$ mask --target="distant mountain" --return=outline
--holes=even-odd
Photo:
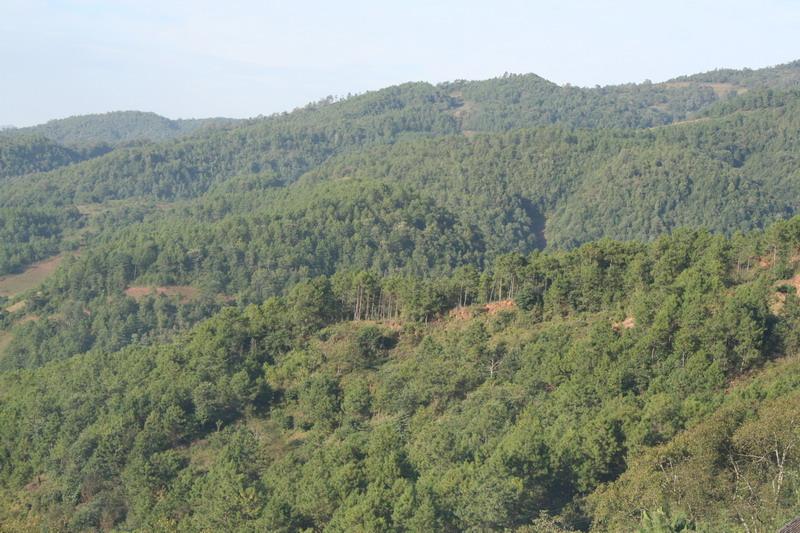
[[[93,203],[136,197],[169,201],[196,198],[234,178],[289,186],[305,174],[314,181],[351,176],[403,182],[433,193],[459,212],[466,208],[502,250],[545,240],[520,237],[525,231],[505,229],[521,222],[521,217],[498,218],[494,210],[499,203],[526,215],[524,227],[540,226],[539,215],[546,217],[547,239],[553,246],[568,247],[605,236],[649,239],[680,225],[700,224],[720,232],[760,227],[774,219],[793,215],[797,202],[796,153],[800,98],[796,92],[768,87],[721,91],[701,82],[681,82],[681,87],[649,83],[590,89],[560,87],[534,75],[504,77],[489,81],[442,84],[409,83],[338,101],[316,103],[293,112],[200,131],[190,137],[153,144],[125,147],[77,165],[16,180],[0,199],[0,205]],[[787,69],[777,66],[779,74],[760,73],[760,80],[785,82]]]
[[[104,143],[114,145],[137,141],[151,141],[158,142],[185,136],[207,127],[220,126],[236,123],[236,119],[218,118],[172,120],[151,112],[131,111],[119,111],[106,113],[75,116],[62,119],[52,120],[44,124],[29,127],[4,130],[1,135],[21,135],[32,134],[41,135],[61,144],[70,145],[88,145]]]
[[[800,59],[785,64],[759,69],[718,69],[703,73],[679,77],[669,81],[666,85],[674,85],[681,82],[688,82],[694,84],[716,84],[714,88],[718,91],[764,88],[783,89],[797,88],[800,83]]]

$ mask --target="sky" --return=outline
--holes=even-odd
[[[509,72],[537,74],[559,84],[590,86],[665,79],[721,67],[758,68],[800,59],[800,0],[590,1],[564,0],[401,0],[272,1],[218,0],[0,0],[0,125],[26,126],[72,115],[132,109],[150,111],[172,118],[223,116],[242,118],[289,110],[330,95],[341,96],[410,81],[438,82],[456,79],[487,79]]]

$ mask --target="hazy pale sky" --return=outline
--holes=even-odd
[[[247,117],[290,109],[325,96],[360,92],[402,82],[490,78],[506,72],[533,72],[558,83],[592,86],[650,79],[656,81],[720,67],[764,67],[800,58],[800,0],[668,0],[655,1],[499,0],[307,1],[185,0],[0,0],[0,124],[28,125],[71,115],[129,109],[152,111],[173,118],[218,116]]]

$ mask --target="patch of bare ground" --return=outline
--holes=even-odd
[[[635,327],[636,322],[634,316],[628,316],[623,320],[619,322],[612,323],[612,329],[619,332],[624,329],[631,329]]]
[[[473,312],[471,308],[467,307],[456,307],[458,308],[451,309],[449,313],[449,317],[459,320],[466,320],[472,318]]]
[[[48,478],[46,474],[39,474],[34,477],[24,488],[28,492],[36,492],[47,482]]]
[[[6,311],[10,313],[16,313],[16,312],[24,310],[24,309],[27,304],[26,300],[22,300],[20,301],[15,303],[11,305],[6,308]]]
[[[770,311],[774,314],[779,314],[783,309],[786,299],[786,293],[781,290],[776,290],[773,294],[772,300],[770,303]],[[796,274],[795,276],[789,279],[776,281],[775,286],[776,289],[783,287],[790,287],[794,289],[796,295],[800,297],[800,274]]]
[[[460,105],[454,109],[450,110],[450,114],[457,119],[461,120],[468,115],[474,110],[476,106],[475,102],[463,99],[463,93],[460,91],[456,91],[450,94],[451,97],[456,99],[459,101]]]
[[[157,210],[165,210],[170,208],[175,204],[171,202],[158,202],[151,204],[147,201],[139,201],[127,199],[123,200],[111,200],[100,203],[94,203],[78,204],[75,206],[80,214],[91,217],[118,209],[133,206],[147,207],[151,205]]]
[[[196,298],[200,292],[197,288],[189,286],[174,285],[172,286],[159,286],[155,287],[143,286],[133,286],[128,288],[124,291],[126,295],[138,301],[150,295],[161,295],[173,297],[178,297],[181,303],[186,303]]]
[[[699,118],[694,118],[676,121],[670,123],[665,125],[655,126],[650,129],[664,128],[674,126],[685,125],[709,121],[712,119],[709,117],[697,117]]]
[[[448,315],[451,319],[460,320],[467,320],[474,317],[479,314],[494,315],[502,311],[506,311],[516,309],[516,305],[513,300],[509,299],[486,303],[480,307],[470,306],[457,307],[449,311]]]
[[[776,253],[774,252],[756,258],[757,264],[760,268],[771,268],[776,260]],[[795,264],[800,263],[800,250],[798,250],[793,253],[789,259],[790,263]],[[749,259],[748,262],[749,265]]]
[[[513,300],[508,299],[494,302],[487,303],[483,308],[485,312],[489,315],[494,315],[502,311],[512,310],[516,308],[516,306]]]
[[[463,95],[461,91],[455,91],[449,95],[459,101],[460,105],[448,112],[457,120],[463,124],[464,119],[474,112],[477,106],[475,102],[467,100],[464,100]],[[475,134],[476,132],[469,130],[462,130],[462,132],[465,136],[469,137]]]

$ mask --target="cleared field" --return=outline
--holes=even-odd
[[[11,274],[0,277],[0,296],[9,297],[13,297],[39,285],[56,270],[64,258],[75,253],[63,253],[33,264],[19,274]]]

